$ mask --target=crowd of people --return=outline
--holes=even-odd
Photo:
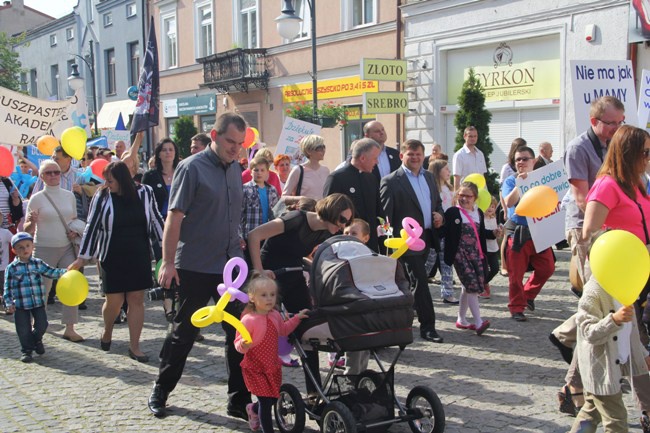
[[[464,131],[464,144],[450,159],[436,143],[427,157],[423,143],[409,138],[396,149],[386,146],[387,134],[380,121],[366,123],[363,138],[353,142],[348,159],[333,171],[321,164],[327,147],[322,136],[308,135],[300,143],[305,162],[291,169],[290,158],[261,148],[244,168],[239,159],[248,125],[238,114],[220,115],[212,132],[192,137],[191,157],[180,160],[177,144],[166,138],[157,144],[144,176],[138,176],[140,133],[128,151],[122,142],[115,152],[89,150],[81,161],[83,167],[94,158],[107,158],[103,183],[83,182],[62,147],[38,168],[21,159],[20,169],[38,173],[25,208],[10,181],[0,188],[0,210],[4,217],[0,237],[4,252],[12,247],[16,257],[12,263],[3,252],[1,268],[6,270],[3,300],[7,313],[14,314],[24,362],[31,362],[33,352],[43,354],[42,336],[47,326],[46,309],[51,283],[66,269],[81,269],[94,259],[100,269],[104,328],[100,341],[101,350],[110,351],[114,323],[125,313],[129,329],[129,357],[147,363],[150,357],[140,350],[140,335],[144,322],[144,290],[153,286],[152,263],[160,262],[157,281],[163,289],[176,291],[177,307],[170,317],[174,324],[161,349],[159,372],[147,403],[154,416],[165,417],[167,400],[182,376],[185,362],[200,332],[191,322],[192,314],[211,300],[218,302],[217,284],[221,284],[227,259],[243,256],[256,277],[249,282],[250,303],[245,308],[229,302],[225,310],[242,319],[255,339],[246,343],[230,324],[224,322],[228,379],[228,415],[246,420],[254,430],[271,431],[269,410],[278,396],[282,362],[278,354],[278,337],[290,331],[313,305],[302,267],[320,243],[339,233],[355,234],[375,252],[384,254],[385,221],[399,234],[405,217],[413,218],[422,228],[423,250],[406,252],[399,259],[410,282],[422,340],[442,344],[445,338],[438,333],[430,282],[440,270],[440,301],[459,306],[455,328],[483,335],[491,326],[490,320],[481,316],[480,301],[490,297],[490,281],[499,271],[508,278],[508,311],[514,321],[527,322],[526,312],[540,307],[535,302],[556,267],[552,247],[537,251],[526,217],[515,213],[523,194],[518,184],[535,170],[552,162],[552,144],[540,143],[538,158],[522,137],[514,139],[505,166],[501,169],[500,188],[484,211],[478,207],[479,189],[467,176],[488,173],[485,157],[477,145],[479,131],[469,125]],[[570,188],[561,205],[566,211],[566,235],[576,276],[569,289],[580,298],[573,315],[549,336],[570,365],[565,384],[558,394],[560,410],[577,417],[571,431],[594,431],[601,421],[607,431],[624,431],[627,418],[620,394],[620,375],[630,375],[637,396],[644,432],[650,432],[650,387],[648,345],[648,285],[633,306],[616,306],[590,273],[588,254],[590,242],[602,229],[626,229],[650,246],[647,224],[650,213],[650,136],[643,130],[624,124],[624,106],[613,97],[604,97],[592,103],[590,129],[569,143],[563,157]],[[631,368],[620,372],[616,333],[627,322],[634,323],[634,331],[624,337],[631,347]],[[84,341],[75,329],[80,307],[63,307],[64,338],[73,342]],[[367,361],[367,354],[346,353],[345,371],[360,371]],[[307,365],[319,383],[319,352],[307,351]],[[275,311],[279,300],[294,318],[285,323]],[[24,272],[34,273],[31,285],[18,282]],[[274,271],[282,268],[302,269],[276,276]],[[5,230],[21,224],[17,235]],[[454,269],[461,289],[454,289]]]

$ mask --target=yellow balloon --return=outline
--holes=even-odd
[[[239,332],[243,340],[247,343],[252,343],[252,338],[243,323],[236,318],[230,314],[224,311],[224,320],[235,328]]]
[[[85,130],[80,127],[76,126],[64,130],[61,136],[61,145],[67,154],[77,160],[81,160],[84,155],[86,149],[87,135]]]
[[[602,234],[594,243],[589,254],[590,267],[595,278],[607,293],[622,304],[628,306],[634,303],[647,283],[650,272],[650,256],[646,247],[640,239],[632,233],[622,230],[613,230]]]
[[[80,272],[76,270],[70,270],[60,277],[57,283],[56,294],[63,305],[70,306],[76,306],[82,303],[87,298],[89,290],[88,282],[85,276]]]
[[[555,210],[559,203],[558,195],[554,189],[548,186],[542,185],[531,188],[523,195],[515,209],[515,213],[520,216],[539,218],[545,217]]]
[[[477,202],[478,207],[484,212],[488,209],[491,203],[492,198],[488,190],[484,189],[480,189],[478,197]]]
[[[219,323],[223,321],[230,324],[241,334],[244,341],[248,343],[252,341],[250,334],[243,324],[233,315],[218,308],[218,306],[206,306],[196,311],[191,317],[191,323],[198,328],[203,328],[215,323]]]
[[[484,176],[482,174],[476,173],[472,173],[464,178],[463,181],[465,181],[473,183],[477,186],[479,190],[483,189],[486,185],[486,181]]]
[[[45,155],[49,156],[53,155],[55,148],[59,145],[59,141],[53,136],[49,135],[45,135],[40,137],[37,141],[37,147],[40,152]]]
[[[215,322],[214,314],[219,310],[216,310],[215,306],[206,306],[196,311],[191,317],[191,323],[196,327],[201,328],[206,327],[210,325]]]

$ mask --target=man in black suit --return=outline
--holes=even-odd
[[[346,195],[354,202],[355,212],[354,217],[364,219],[370,226],[370,238],[367,244],[373,251],[379,252],[376,228],[378,222],[377,217],[381,215],[381,204],[379,198],[379,181],[371,174],[382,148],[377,142],[369,138],[364,138],[353,142],[351,150],[351,160],[341,168],[331,173],[326,180],[323,195],[327,196],[333,193],[341,193]]]
[[[400,259],[411,282],[411,287],[414,294],[414,302],[420,324],[420,333],[422,338],[436,343],[442,343],[444,339],[437,334],[435,327],[435,314],[425,266],[430,248],[440,249],[437,231],[443,224],[443,211],[436,181],[431,173],[423,169],[424,147],[419,140],[408,140],[400,146],[402,165],[395,171],[382,179],[380,186],[380,198],[384,213],[389,219],[395,233],[400,234],[403,218],[410,217],[416,220],[424,230],[421,237],[427,245],[422,251],[407,251]]]
[[[378,159],[377,165],[373,168],[372,172],[376,177],[378,181],[387,175],[393,172],[399,168],[401,164],[399,151],[393,148],[385,146],[385,144],[387,137],[383,124],[377,121],[371,121],[364,125],[363,130],[365,137],[375,140],[381,146],[381,152]]]

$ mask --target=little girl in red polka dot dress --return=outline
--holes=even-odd
[[[246,343],[238,332],[235,341],[235,348],[245,356],[241,364],[244,380],[249,391],[256,396],[258,401],[247,405],[246,409],[249,419],[250,428],[255,431],[261,427],[264,433],[273,433],[272,415],[272,408],[277,400],[282,382],[282,373],[281,366],[278,356],[278,336],[286,336],[294,330],[302,319],[307,317],[307,309],[302,310],[286,322],[276,309],[278,287],[273,279],[254,273],[247,289],[249,301],[243,312],[241,321],[251,335],[252,343]]]

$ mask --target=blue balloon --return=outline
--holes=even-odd
[[[127,91],[127,95],[130,100],[136,101],[138,96],[138,87],[136,86],[130,86]]]
[[[28,196],[30,187],[37,181],[38,176],[31,176],[32,170],[30,169],[28,174],[24,174],[20,171],[20,167],[16,167],[15,172],[11,174],[10,178],[11,178],[15,186],[18,190],[20,194],[23,198]]]

